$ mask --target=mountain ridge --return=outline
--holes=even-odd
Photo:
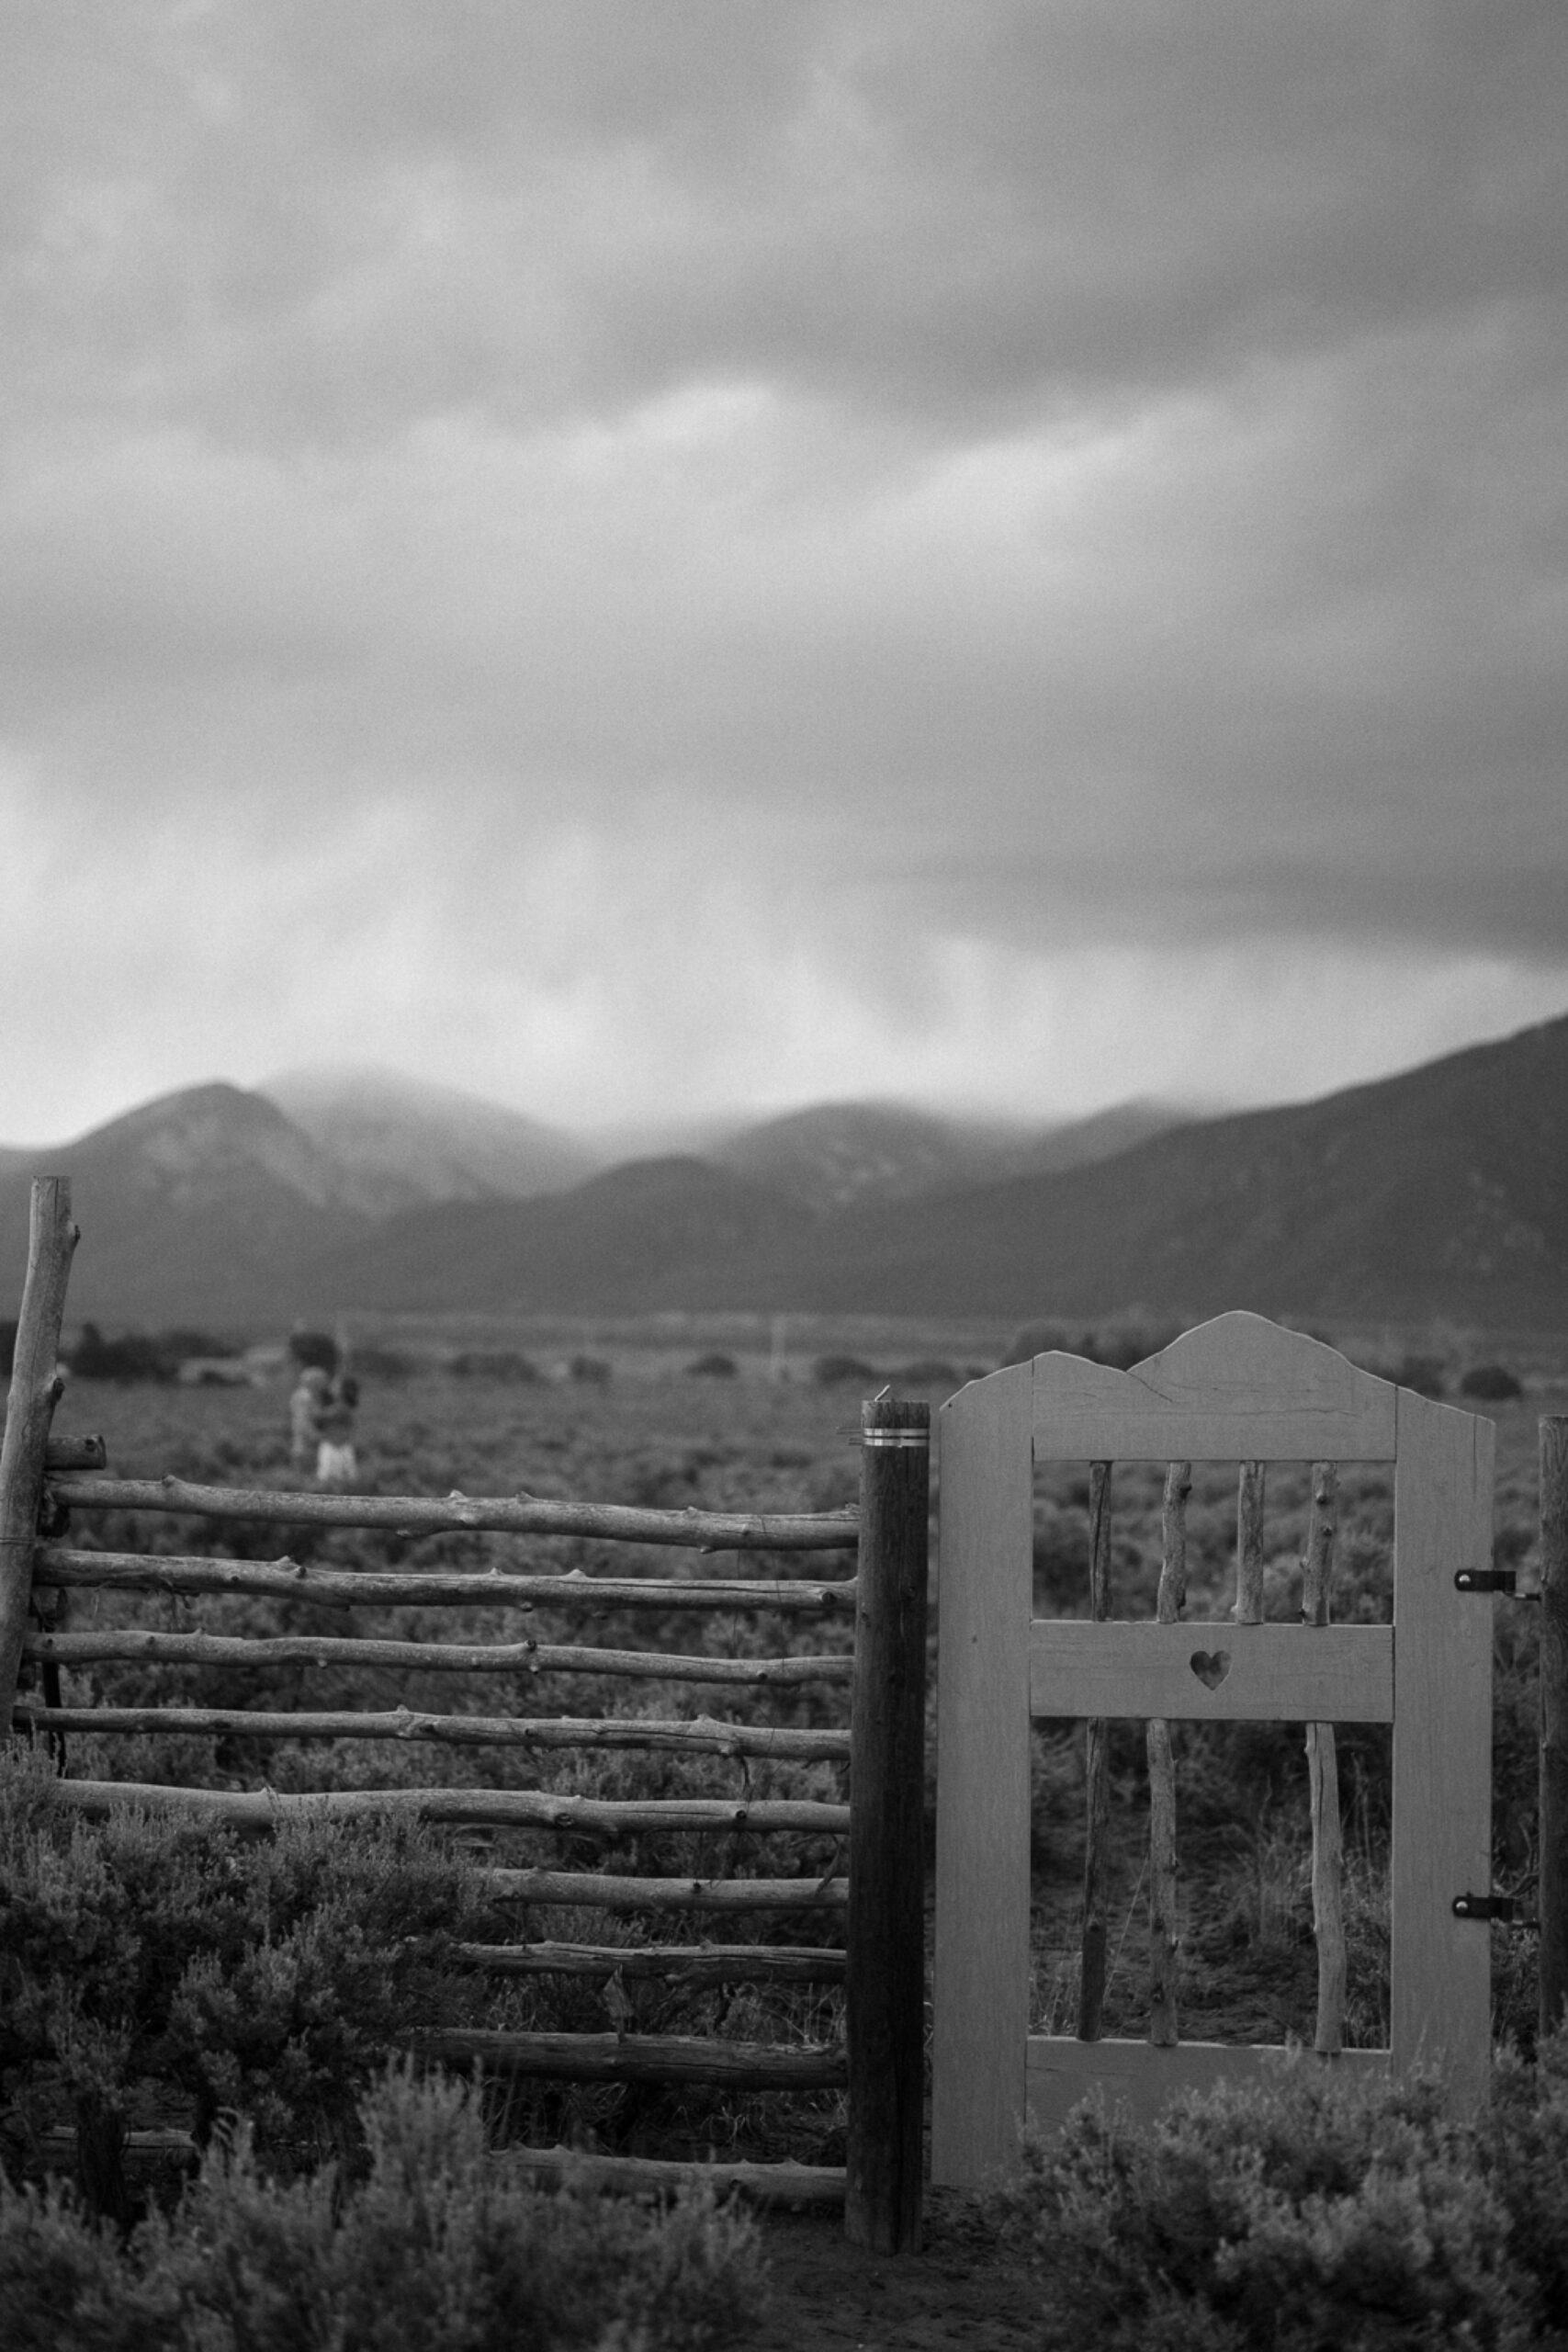
[[[1307,1102],[1187,1123],[1152,1135],[1097,1162],[933,1192],[898,1203],[853,1201],[801,1227],[760,1223],[741,1248],[724,1244],[676,1266],[647,1263],[616,1303],[637,1306],[917,1315],[1099,1315],[1137,1304],[1194,1318],[1235,1306],[1280,1317],[1373,1312],[1392,1321],[1455,1314],[1474,1320],[1568,1328],[1568,1035],[1566,1018]],[[387,1247],[363,1306],[393,1306],[395,1248]],[[506,1262],[518,1271],[538,1244],[525,1239]],[[464,1279],[452,1306],[481,1303]],[[525,1309],[539,1295],[524,1287],[506,1301]]]
[[[1010,1180],[961,1204],[916,1204],[889,1244],[852,1216],[841,1222],[817,1266],[806,1306],[829,1295],[853,1307],[867,1295],[918,1295],[923,1311],[999,1312],[1021,1290],[1038,1295],[1045,1311],[1090,1312],[1136,1301],[1185,1315],[1246,1306],[1271,1315],[1374,1311],[1400,1320],[1446,1314],[1568,1327],[1568,1018],[1309,1102],[1194,1123],[1153,1136],[1090,1167]]]
[[[1235,1306],[1282,1317],[1450,1317],[1568,1329],[1568,1016],[1312,1102],[1164,1124],[1163,1106],[1132,1106],[1055,1131],[1066,1165],[1009,1164],[1009,1153],[1050,1152],[1052,1130],[1020,1136],[887,1104],[821,1104],[752,1125],[728,1153],[656,1155],[599,1170],[552,1191],[393,1198],[383,1169],[333,1153],[269,1097],[219,1081],[154,1099],[28,1166],[0,1161],[0,1250],[20,1276],[30,1172],[70,1173],[86,1240],[72,1279],[72,1312],[103,1320],[255,1325],[336,1312],[497,1309],[637,1312],[693,1308],[1028,1317],[1109,1313],[1134,1304],[1194,1318]],[[457,1165],[437,1180],[475,1184],[474,1170]],[[1072,1165],[1108,1140],[1122,1147]]]

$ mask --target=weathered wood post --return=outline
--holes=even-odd
[[[1318,1961],[1318,1997],[1314,2048],[1320,2055],[1337,2055],[1342,2050],[1348,1962],[1344,1926],[1342,1847],[1337,1736],[1333,1723],[1307,1723],[1305,1733],[1311,1829],[1313,1917]],[[1314,1464],[1311,1504],[1303,1568],[1303,1619],[1310,1627],[1327,1628],[1332,1617],[1332,1578],[1337,1527],[1338,1465],[1330,1460]]]
[[[1540,1662],[1540,2029],[1542,2034],[1564,2025],[1568,1996],[1568,1416],[1545,1416],[1539,1422],[1541,1622]]]
[[[78,1232],[72,1220],[69,1180],[45,1177],[33,1182],[30,1199],[29,1245],[0,1455],[0,1737],[8,1735],[31,1590],[33,1557],[51,1417],[61,1391],[57,1364],[67,1279]]]
[[[1179,2040],[1177,1985],[1179,1951],[1175,1764],[1169,1721],[1155,1717],[1145,1724],[1145,1749],[1150,1797],[1149,1889],[1150,2017],[1147,2039],[1156,2047],[1174,2047]],[[1185,1606],[1187,1584],[1187,1506],[1191,1486],[1191,1463],[1177,1459],[1167,1465],[1162,1508],[1162,1557],[1156,1600],[1156,1623],[1168,1625],[1179,1622]]]
[[[1077,2037],[1088,2041],[1100,2039],[1108,1954],[1107,1890],[1110,1864],[1110,1722],[1091,1717],[1085,1722],[1086,1838],[1082,1890]],[[1100,1623],[1111,1616],[1111,1462],[1096,1460],[1090,1464],[1090,1620]]]
[[[924,2100],[924,1773],[930,1432],[930,1407],[883,1396],[863,1403],[858,1582],[851,1748],[852,1799],[847,1930],[846,2021],[850,2077],[844,2231],[852,2243],[886,2254],[913,2251],[920,2233]]]
[[[1238,1466],[1237,1528],[1237,1584],[1234,1617],[1237,1624],[1255,1625],[1263,1623],[1266,1463],[1244,1460]]]

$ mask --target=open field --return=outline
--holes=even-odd
[[[855,1498],[862,1381],[820,1385],[811,1370],[821,1356],[856,1357],[879,1384],[922,1366],[933,1407],[953,1377],[991,1368],[1009,1336],[975,1328],[804,1323],[779,1330],[752,1317],[649,1325],[457,1323],[355,1331],[365,1365],[359,1433],[361,1485],[382,1493],[535,1495],[667,1508],[832,1510]],[[1190,1726],[1177,1736],[1184,1944],[1178,2005],[1184,2035],[1275,2041],[1310,2034],[1315,1993],[1303,1742],[1295,1728]],[[626,1802],[650,1794],[839,1799],[839,1763],[312,1739],[71,1734],[68,1773],[300,1791],[417,1782],[523,1788]],[[429,1707],[478,1714],[704,1712],[799,1730],[842,1721],[842,1693],[827,1684],[738,1694],[536,1672],[471,1675],[383,1665],[353,1673],[293,1660],[261,1670],[128,1663],[85,1669],[96,1700],[292,1709]],[[496,2091],[491,2121],[504,2135],[640,2154],[718,2154],[841,2163],[841,2096],[542,2082]],[[801,1574],[804,1562],[658,1555],[581,1539],[423,1537],[77,1514],[72,1543],[300,1561],[356,1571],[491,1566],[628,1574]],[[238,1485],[288,1485],[287,1379],[251,1388],[81,1382],[69,1385],[56,1431],[104,1435],[113,1474]],[[821,2047],[842,2037],[837,1987],[656,1985],[627,1971],[623,1984],[566,1974],[500,1982],[488,1992],[487,2020],[535,2030],[676,2032]],[[1033,1843],[1035,2024],[1072,2030],[1085,1803],[1081,1727],[1043,1724],[1037,1733]],[[832,1870],[836,1841],[772,1832],[739,1857],[728,1834],[592,1836],[541,1829],[469,1834],[464,1842],[493,1862],[694,1874]],[[1341,1731],[1350,1950],[1349,2039],[1381,2041],[1386,2022],[1387,1735]],[[1534,1862],[1534,1630],[1528,1602],[1496,1601],[1495,1884],[1529,1897]],[[1132,1724],[1112,1736],[1111,1954],[1104,2030],[1137,2034],[1145,2023],[1144,1744]],[[1535,1535],[1537,1417],[1568,1408],[1563,1361],[1540,1343],[1530,1359],[1496,1336],[1467,1341],[1459,1362],[1506,1361],[1530,1382],[1524,1398],[1499,1407],[1495,1559],[1529,1580]],[[589,1634],[539,1610],[531,1634],[734,1657],[844,1649],[849,1629],[834,1623],[607,1611]],[[73,1594],[63,1623],[296,1634],[344,1630],[333,1612],[275,1600],[143,1600]],[[1087,1470],[1041,1476],[1035,1506],[1035,1606],[1042,1614],[1086,1613],[1089,1545]],[[1387,1611],[1391,1505],[1382,1473],[1344,1473],[1335,1615],[1376,1618]],[[1192,1620],[1224,1613],[1234,1577],[1235,1466],[1199,1467],[1190,1511]],[[1128,1464],[1114,1483],[1114,1613],[1150,1614],[1158,1557],[1158,1474]],[[1269,1472],[1266,1613],[1296,1615],[1306,1495],[1300,1470]],[[356,1610],[355,1634],[479,1640],[505,1638],[498,1610]],[[1494,1929],[1497,2028],[1528,2042],[1534,2027],[1533,1951],[1527,1936]],[[587,1909],[511,1916],[498,1931],[637,1944],[647,1923]],[[839,2278],[829,2238],[804,2221],[773,2232],[784,2261],[806,2275]],[[932,2245],[955,2275],[989,2258],[964,2251],[963,2222],[944,2219]],[[839,1928],[753,1920],[745,1934],[832,1944]],[[659,1923],[660,1938],[700,1942],[731,1931],[698,1916]],[[1377,1333],[1357,1353],[1408,1352],[1432,1335]],[[134,2116],[142,2125],[188,2120],[150,2093]],[[606,1381],[550,1376],[581,1355],[609,1367]],[[972,2341],[1010,2343],[1016,2306]],[[849,1559],[817,1555],[810,1575],[842,1573]],[[934,1788],[934,1725],[927,1760],[927,1827]],[[722,1352],[733,1374],[691,1369]],[[516,1376],[521,1355],[544,1377]]]

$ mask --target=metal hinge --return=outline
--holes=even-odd
[[[1467,1569],[1455,1572],[1454,1583],[1456,1589],[1463,1593],[1503,1594],[1517,1597],[1517,1571],[1510,1569]]]
[[[1511,1895],[1463,1894],[1453,1898],[1451,1908],[1454,1916],[1459,1918],[1512,1925],[1523,1929],[1539,1928],[1539,1919],[1521,1915],[1518,1899]]]

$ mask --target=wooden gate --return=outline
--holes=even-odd
[[[964,2187],[1015,2165],[1026,2120],[1048,2130],[1096,2086],[1139,2116],[1151,2116],[1177,2091],[1254,2072],[1269,2054],[1257,2047],[1032,2035],[1029,2030],[1031,1724],[1041,1717],[1393,1723],[1390,2048],[1346,2051],[1335,2063],[1359,2070],[1439,2067],[1459,2105],[1473,2102],[1485,2086],[1490,2052],[1490,1952],[1483,1898],[1490,1886],[1491,1611],[1474,1596],[1491,1559],[1494,1425],[1369,1374],[1320,1342],[1243,1313],[1201,1325],[1127,1373],[1054,1351],[974,1382],[943,1408],[941,1424],[938,1843],[931,2178]],[[1393,1624],[1104,1623],[1032,1618],[1032,1474],[1035,1462],[1193,1461],[1393,1464],[1395,1510]]]

